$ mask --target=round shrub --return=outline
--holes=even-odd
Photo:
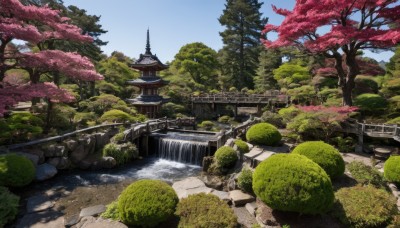
[[[205,120],[207,121],[202,121],[202,122],[199,126],[207,130],[211,130],[214,126],[214,123],[211,121]]]
[[[342,157],[338,151],[332,146],[321,141],[310,141],[299,144],[291,153],[303,155],[307,157],[322,167],[331,178],[335,178],[340,176],[344,174],[345,168],[345,163]]]
[[[135,118],[129,114],[123,111],[115,109],[114,109],[104,113],[100,118],[100,121],[103,122],[124,122],[135,121]]]
[[[158,180],[139,180],[128,186],[121,194],[118,201],[118,208],[120,219],[125,223],[129,225],[149,227],[153,227],[167,219],[174,214],[179,199],[172,187],[166,183]]]
[[[324,170],[318,165],[306,157],[298,154],[276,154],[263,161],[258,165],[253,174],[253,189],[256,195],[265,203],[272,208],[283,211],[289,211],[307,214],[317,214],[326,212],[332,206],[334,198],[333,190],[331,180]]]
[[[398,184],[400,183],[400,156],[390,156],[389,159],[387,159],[384,165],[384,176],[386,180]]]
[[[385,98],[377,94],[375,94],[366,93],[358,96],[354,99],[354,105],[358,107],[363,111],[371,111],[382,110],[386,108],[388,103]]]
[[[218,122],[223,123],[228,123],[231,119],[229,116],[225,115],[223,116],[222,116],[218,118]]]
[[[16,216],[18,212],[19,201],[19,197],[9,192],[9,190],[5,187],[0,186],[0,227],[2,227],[7,223],[13,220]]]
[[[217,196],[210,194],[201,193],[199,194],[190,195],[186,198],[182,199],[179,203],[175,214],[180,217],[180,219],[178,227],[214,227],[233,228],[237,227],[237,218],[232,210],[224,201],[220,200]]]
[[[248,131],[247,130],[246,137],[247,141],[251,143],[270,146],[274,145],[280,142],[281,138],[281,134],[280,133],[275,126],[272,125],[267,123],[261,123],[253,125]]]
[[[356,187],[342,188],[335,193],[336,203],[335,201],[334,215],[343,223],[349,226],[362,228],[367,227],[382,227],[388,224],[393,217],[393,216],[397,214],[397,208],[395,198],[389,193],[384,190],[375,188],[371,186],[354,186]]]
[[[108,219],[114,220],[117,221],[119,220],[118,202],[117,200],[116,200],[107,205],[106,208],[107,208],[106,211],[101,214],[101,217]]]
[[[253,192],[252,186],[253,178],[253,173],[251,169],[247,168],[243,168],[238,177],[238,184],[239,188],[243,190],[244,192],[251,193]]]
[[[215,158],[217,163],[220,167],[229,168],[235,165],[235,164],[238,159],[237,155],[234,149],[228,146],[222,146],[224,147],[220,147],[215,153]]]
[[[21,187],[27,185],[34,179],[35,175],[35,169],[34,165],[30,160],[23,156],[15,154],[9,154],[0,156],[0,185],[12,187]]]
[[[241,154],[248,153],[249,151],[249,147],[246,142],[243,141],[238,139],[239,140],[235,140],[235,142],[234,142],[238,149]]]
[[[136,158],[140,155],[135,145],[130,142],[125,143],[121,144],[111,143],[107,144],[103,149],[103,156],[106,157],[113,157],[116,161],[118,165],[127,163],[128,162],[134,158]]]

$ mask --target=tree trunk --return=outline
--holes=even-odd
[[[338,76],[338,80],[339,78],[338,84],[342,91],[343,98],[342,103],[343,106],[352,106],[352,90],[354,89],[355,85],[355,77],[358,75],[359,71],[359,67],[356,61],[356,55],[350,54],[346,56],[345,55],[346,60],[347,72],[343,69],[343,57],[340,53],[336,52],[335,54],[334,52],[335,64],[335,69],[337,70]]]

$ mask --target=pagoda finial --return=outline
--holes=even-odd
[[[151,56],[152,52],[151,54],[150,42],[149,27],[147,30],[147,38],[146,49],[146,53],[144,54],[150,54]]]

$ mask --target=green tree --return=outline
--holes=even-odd
[[[255,83],[255,89],[259,92],[264,92],[265,90],[276,89],[277,87],[277,82],[273,74],[273,70],[277,69],[282,63],[282,56],[280,52],[280,51],[268,49],[263,49],[260,54],[259,59],[259,65],[257,71],[257,75],[254,79]]]
[[[228,88],[234,86],[239,89],[246,87],[252,89],[254,86],[253,78],[256,74],[255,69],[257,69],[258,63],[258,59],[261,49],[260,38],[260,34],[267,20],[260,11],[262,4],[257,0],[227,0],[222,14],[219,19],[220,24],[226,27],[224,31],[220,32],[224,45],[220,53],[220,59],[222,66],[222,84]]]
[[[308,84],[311,78],[308,67],[302,61],[298,61],[294,60],[294,61],[287,62],[283,64],[278,68],[273,71],[274,77],[278,82],[279,86],[282,88],[293,88],[298,87],[302,85]]]
[[[186,73],[190,75],[193,80],[197,83],[206,85],[212,88],[215,88],[217,80],[217,74],[216,69],[218,68],[219,62],[218,64],[217,54],[214,50],[204,44],[199,42],[195,42],[183,46],[175,56],[175,60],[173,61],[173,65],[178,69],[180,73],[184,74]]]

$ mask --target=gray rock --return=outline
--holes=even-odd
[[[66,141],[65,140],[65,144],[68,150],[69,151],[73,151],[77,148],[78,144],[78,142],[76,140],[70,139]]]
[[[231,199],[234,206],[236,207],[245,205],[246,203],[250,203],[255,201],[254,197],[248,194],[244,193],[240,190],[234,190],[229,192],[229,196]]]
[[[53,207],[55,203],[48,198],[47,196],[43,195],[35,195],[37,196],[33,196],[27,199],[27,213],[30,213],[43,211]]]
[[[57,144],[54,144],[50,145],[46,148],[44,153],[45,157],[59,157],[64,156],[66,155],[66,151],[64,146],[61,146]]]
[[[201,177],[202,181],[204,181],[205,185],[208,187],[215,189],[221,190],[223,186],[223,180],[218,176],[209,175],[205,175]]]
[[[81,228],[117,228],[129,228],[124,224],[119,222],[106,219],[98,218],[95,222],[91,223],[87,223],[83,226]]]
[[[45,163],[41,165],[39,165],[36,169],[36,180],[41,181],[43,181],[51,178],[57,174],[57,169],[53,166],[49,164]]]
[[[86,208],[82,209],[80,212],[79,217],[94,216],[96,216],[106,211],[106,207],[103,205],[95,205],[97,206],[93,206]]]
[[[43,211],[43,212],[27,214],[22,218],[16,226],[16,228],[50,228],[48,227],[55,228],[64,228],[64,217],[63,217],[61,212],[51,211]]]
[[[227,146],[232,147],[234,144],[234,139],[232,138],[230,138],[226,141],[225,146]]]
[[[115,167],[117,163],[115,159],[112,157],[102,157],[100,162],[101,166],[101,168],[107,168],[107,169]]]
[[[254,216],[256,215],[256,212],[257,206],[256,202],[250,202],[252,203],[247,203],[245,206],[245,207],[250,214]]]
[[[208,187],[198,187],[196,188],[186,189],[186,194],[187,196],[196,194],[203,193],[207,194],[211,193],[213,189],[212,189]]]
[[[229,204],[231,201],[230,196],[229,198],[229,193],[224,191],[213,190],[211,193],[211,194],[215,195],[221,199],[222,200]]]
[[[75,150],[70,153],[70,157],[72,162],[76,164],[77,164],[85,158],[87,157],[88,153],[89,152],[85,150],[84,145],[79,145]]]
[[[97,133],[94,134],[95,140],[95,150],[97,151],[103,148],[106,144],[110,142],[109,134],[101,132]]]
[[[40,160],[39,156],[34,154],[22,152],[17,152],[16,154],[23,156],[30,160],[31,160],[35,167],[37,167],[38,163],[39,165],[39,160]]]
[[[83,145],[84,147],[85,153],[90,154],[94,153],[95,149],[95,145],[96,143],[95,141],[96,139],[94,135],[88,135],[82,138],[78,139],[79,143],[79,145]]]
[[[78,165],[80,169],[89,169],[92,165],[92,161],[88,160],[84,160],[80,161]]]
[[[175,191],[180,199],[188,196],[190,191],[190,194],[193,194],[205,191],[206,192],[211,192],[211,189],[205,186],[204,182],[203,182],[199,179],[196,177],[190,177],[183,180],[173,183],[172,187]]]
[[[67,217],[65,217],[64,224],[67,227],[73,226],[73,225],[77,224],[80,220],[79,214],[75,214]]]
[[[265,160],[271,156],[275,154],[275,152],[265,151],[259,155],[258,156],[254,158],[253,163],[253,167],[257,167],[261,162]]]
[[[96,218],[95,218],[92,216],[85,216],[87,217],[83,217],[81,218],[79,223],[77,225],[76,223],[76,228],[82,228],[86,226],[95,222],[96,222]]]

